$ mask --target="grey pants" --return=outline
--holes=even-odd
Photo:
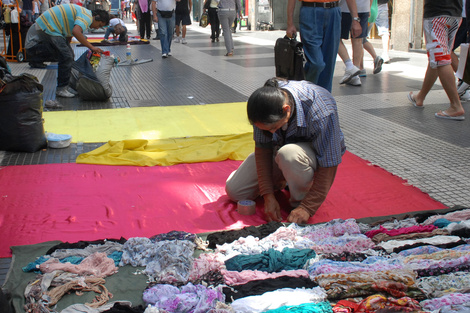
[[[297,207],[310,189],[313,181],[314,172],[317,167],[316,155],[312,148],[310,143],[304,143],[288,144],[280,148],[274,157],[273,168],[273,185],[275,190],[279,190],[285,187],[286,183],[288,184],[290,193],[290,203],[293,207]],[[251,153],[245,160],[236,171],[232,172],[226,182],[226,193],[233,201],[246,200],[255,200],[259,195],[259,189],[255,158],[254,153]]]
[[[229,11],[225,11],[219,8],[218,13],[219,21],[223,31],[224,42],[226,47],[227,53],[229,53],[233,52],[234,48],[232,36],[231,27],[234,21],[235,21],[237,11],[233,10]]]

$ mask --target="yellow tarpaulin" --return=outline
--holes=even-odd
[[[253,133],[243,133],[245,134],[223,136],[203,137],[195,137],[172,139],[150,140],[134,140],[110,141],[106,144],[90,152],[79,155],[76,160],[77,163],[111,165],[153,166],[158,165],[165,166],[182,163],[213,162],[229,159],[236,160],[244,160],[248,155],[254,151]]]
[[[47,132],[58,134],[68,134],[72,136],[72,142],[75,143],[80,141],[86,143],[141,139],[150,140],[172,138],[181,138],[191,136],[220,136],[252,132],[252,128],[247,119],[245,102],[229,103],[181,106],[151,107],[144,107],[117,109],[90,110],[43,112],[45,122],[44,127]]]

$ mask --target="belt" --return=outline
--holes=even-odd
[[[339,1],[331,2],[305,2],[305,1],[301,3],[303,6],[312,7],[333,8],[339,6]]]
[[[222,11],[235,11],[235,9],[226,9],[220,8],[217,10]]]

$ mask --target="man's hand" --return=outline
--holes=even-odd
[[[351,30],[351,34],[352,38],[355,38],[359,36],[362,32],[362,28],[359,22],[354,20],[352,21]]]
[[[264,204],[266,219],[269,222],[274,221],[278,221],[279,223],[282,219],[280,206],[274,195],[275,194],[268,194],[263,196],[264,198]]]
[[[288,217],[287,216],[287,221],[292,223],[301,224],[305,224],[307,223],[309,218],[310,218],[310,214],[304,209],[301,207],[297,207],[296,209],[292,210]]]
[[[93,53],[97,53],[102,54],[104,52],[101,48],[93,46],[93,48],[91,49]]]
[[[286,31],[286,35],[290,38],[292,38],[296,37],[297,31],[295,26],[293,25],[291,25],[287,27]]]

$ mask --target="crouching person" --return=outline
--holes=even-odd
[[[124,22],[121,19],[117,18],[111,18],[109,22],[109,26],[106,31],[105,33],[104,40],[108,40],[110,34],[114,35],[113,36],[113,39],[116,39],[118,35],[119,37],[119,41],[122,42],[127,42],[128,40],[127,29]]]
[[[253,126],[255,150],[228,178],[226,184],[227,195],[234,201],[247,199],[253,200],[260,196],[264,198],[264,209],[267,221],[282,221],[281,208],[274,193],[288,185],[292,210],[287,218],[288,222],[304,224],[313,216],[324,201],[333,183],[338,166],[346,149],[343,134],[340,128],[336,102],[328,91],[308,81],[288,81],[276,78],[267,81],[264,86],[255,91],[250,97],[247,104],[248,119]]]
[[[75,95],[69,86],[69,83],[74,56],[73,50],[70,43],[73,36],[82,44],[91,50],[95,53],[102,53],[103,51],[99,48],[94,46],[88,41],[83,32],[89,28],[97,29],[108,25],[109,21],[109,13],[103,10],[96,10],[92,11],[74,4],[63,4],[51,8],[44,12],[29,29],[27,35],[25,44],[26,56],[30,66],[34,68],[45,68],[46,66],[43,62],[58,62],[58,70],[56,95],[60,97],[74,97]]]

